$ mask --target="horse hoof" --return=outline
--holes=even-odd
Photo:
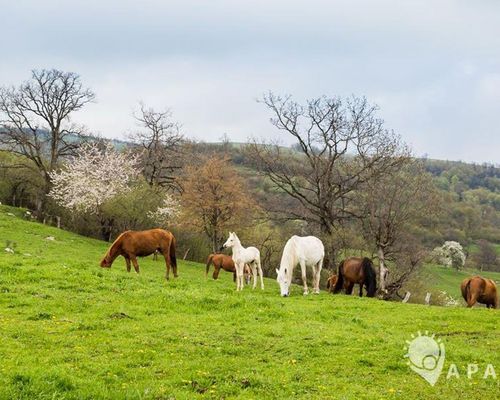
[[[310,293],[307,291],[306,291],[302,294],[305,296],[306,296]]]

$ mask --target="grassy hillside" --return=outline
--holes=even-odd
[[[428,265],[426,268],[426,276],[429,286],[439,290],[442,290],[457,299],[462,299],[462,295],[460,292],[460,285],[464,279],[470,276],[479,275],[492,279],[498,283],[500,282],[500,272],[483,271],[469,270],[457,271],[451,268],[444,267],[439,265]]]
[[[492,363],[500,375],[500,355],[499,312],[485,309],[445,308],[389,303],[371,299],[325,294],[303,297],[297,286],[288,299],[279,297],[276,282],[266,279],[266,290],[235,292],[229,274],[222,274],[220,281],[205,280],[201,264],[180,262],[180,277],[167,283],[163,279],[164,267],[161,261],[141,260],[141,275],[126,273],[123,260],[119,258],[111,270],[102,270],[97,265],[108,244],[23,220],[19,210],[0,207],[0,360],[0,398],[39,399],[124,399],[263,398],[371,399],[494,398],[500,389],[498,381],[481,379],[486,364]],[[446,380],[444,375],[433,388],[406,365],[404,342],[419,330],[435,333],[446,344],[445,372],[453,362],[458,366],[462,379]],[[466,364],[479,363],[480,372],[470,380],[465,375]],[[3,251],[5,241],[16,242],[14,255]]]
[[[447,292],[448,294],[457,299],[463,299],[460,290],[460,283],[467,277],[478,275],[492,279],[498,283],[500,282],[500,272],[469,270],[457,271],[451,268],[437,265],[427,265],[425,268],[425,278],[429,287]]]

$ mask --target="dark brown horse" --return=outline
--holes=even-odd
[[[346,294],[352,294],[353,288],[355,284],[359,284],[360,289],[359,292],[359,296],[362,297],[364,285],[366,287],[367,297],[374,297],[376,290],[376,273],[374,269],[372,261],[368,258],[350,257],[340,263],[338,268],[337,279],[334,286],[333,293],[339,293],[344,287]]]
[[[490,279],[486,279],[476,275],[475,277],[467,278],[462,282],[461,287],[462,296],[467,303],[467,307],[472,307],[477,302],[484,304],[489,308],[498,308],[498,301],[497,288],[495,282]]]
[[[205,276],[207,276],[209,271],[210,265],[214,265],[213,279],[217,280],[221,269],[233,273],[233,282],[237,281],[236,280],[236,271],[234,262],[231,256],[223,254],[217,253],[213,253],[208,256],[206,266],[206,272]],[[244,272],[247,285],[252,275],[251,271],[248,265],[245,265]]]
[[[139,274],[139,267],[136,256],[142,257],[150,255],[157,251],[164,256],[166,264],[166,279],[169,280],[170,267],[172,266],[174,277],[178,277],[175,250],[176,239],[171,232],[161,229],[152,229],[144,231],[126,231],[119,235],[110,247],[99,265],[104,268],[110,268],[115,259],[120,255],[124,257],[126,262],[127,271],[130,272],[131,268],[130,261],[134,265],[135,271]]]

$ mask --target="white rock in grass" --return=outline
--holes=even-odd
[[[51,236],[49,236],[44,239],[47,240],[54,241],[55,239],[55,237]]]
[[[12,216],[15,217],[15,214],[8,212],[7,214],[8,216]]]
[[[14,254],[14,250],[8,247],[6,249],[5,247],[5,252],[9,253]]]

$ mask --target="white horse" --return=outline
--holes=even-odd
[[[319,287],[320,277],[324,256],[324,246],[319,238],[312,236],[302,237],[296,236],[292,236],[287,242],[284,248],[279,270],[276,268],[277,280],[280,286],[281,295],[285,297],[289,295],[289,289],[293,275],[293,271],[296,265],[300,264],[304,289],[304,295],[308,295],[308,290],[306,276],[306,267],[311,266],[313,270],[313,290],[316,295],[320,291]]]
[[[261,289],[264,289],[263,276],[260,259],[260,253],[257,248],[253,247],[244,248],[241,244],[240,240],[234,232],[231,232],[227,240],[223,245],[223,248],[232,247],[232,258],[235,264],[236,272],[237,290],[243,290],[244,284],[244,268],[246,263],[251,267],[253,276],[253,287],[255,290],[257,283],[257,271],[260,276]]]

